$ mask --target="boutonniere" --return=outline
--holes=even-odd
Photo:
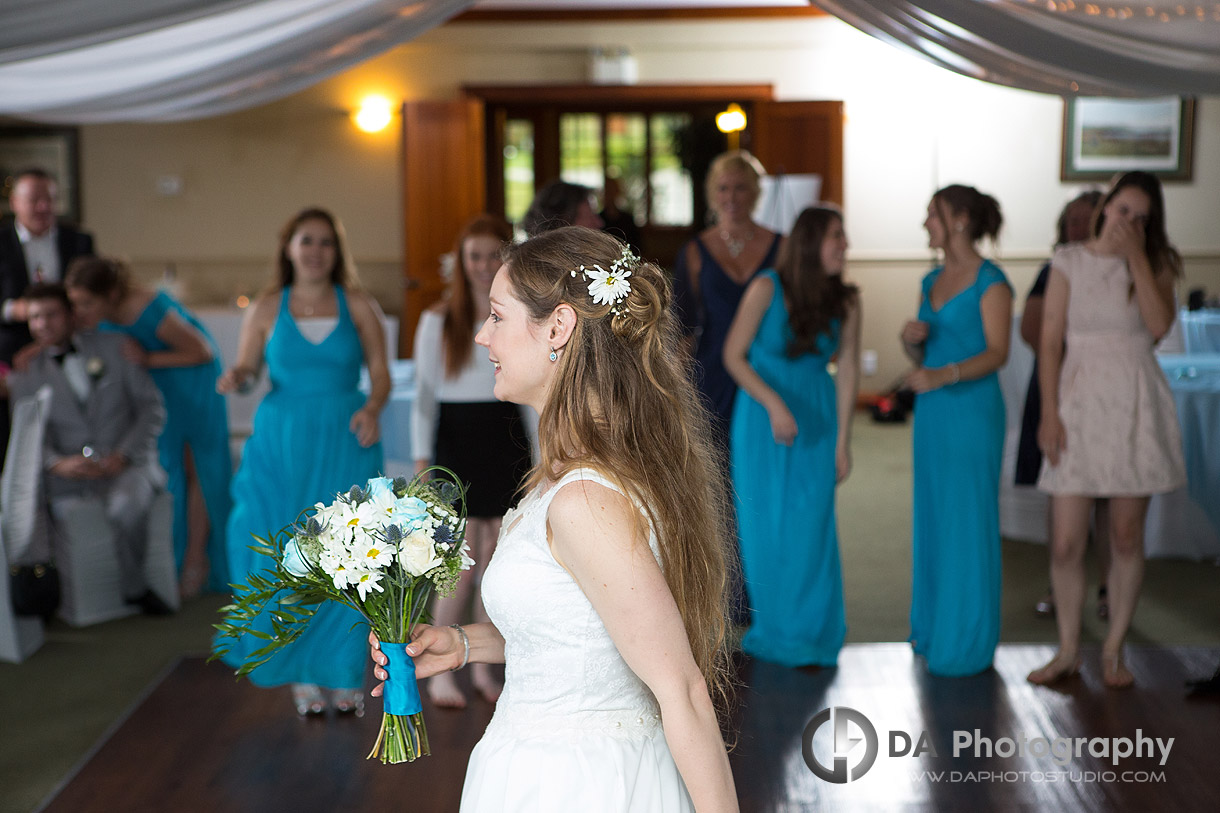
[[[90,377],[96,379],[103,375],[106,369],[104,360],[100,357],[94,356],[88,358],[85,363],[85,370]]]

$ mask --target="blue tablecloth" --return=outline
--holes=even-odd
[[[1168,379],[1175,401],[1181,427],[1188,478],[1188,492],[1192,501],[1207,515],[1215,532],[1220,535],[1220,352],[1205,354],[1165,355],[1158,359]]]
[[[1178,313],[1184,349],[1187,354],[1220,354],[1220,309],[1203,309],[1195,311],[1182,310]]]

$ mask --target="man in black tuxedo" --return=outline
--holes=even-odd
[[[9,200],[14,216],[0,225],[0,362],[11,366],[14,353],[32,341],[26,322],[26,303],[20,296],[32,282],[61,282],[68,263],[77,256],[94,254],[93,237],[66,223],[58,223],[56,216],[58,187],[54,179],[44,169],[30,168],[15,175]],[[0,467],[2,467],[9,433],[9,411],[7,403],[0,403]]]

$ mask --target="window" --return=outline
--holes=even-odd
[[[690,173],[679,156],[679,133],[690,125],[692,114],[681,112],[602,112],[570,110],[549,117],[554,123],[556,161],[534,145],[549,140],[536,130],[546,127],[548,117],[535,111],[507,112],[503,127],[503,211],[510,222],[520,222],[538,185],[546,182],[544,166],[557,166],[559,179],[589,187],[602,196],[609,180],[617,190],[623,209],[632,213],[638,225],[680,228],[692,226],[694,198]],[[498,202],[493,197],[489,204],[494,210]]]
[[[529,119],[510,119],[505,122],[503,155],[504,177],[504,209],[506,218],[512,222],[519,222],[529,207],[535,191],[534,150],[534,122]]]

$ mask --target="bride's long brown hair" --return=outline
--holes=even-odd
[[[582,227],[564,227],[505,249],[510,287],[538,324],[547,319],[561,302],[572,307],[578,318],[563,350],[539,424],[540,461],[527,482],[529,488],[581,467],[594,468],[622,487],[645,511],[658,539],[664,576],[683,619],[694,657],[722,711],[727,704],[729,682],[726,617],[730,535],[727,515],[728,485],[711,437],[711,419],[695,389],[689,355],[682,351],[681,328],[671,310],[672,291],[669,276],[653,263],[640,263],[632,268],[629,294],[612,314],[610,303],[596,304],[578,267],[597,265],[607,269],[622,256],[626,246],[607,234]]]

